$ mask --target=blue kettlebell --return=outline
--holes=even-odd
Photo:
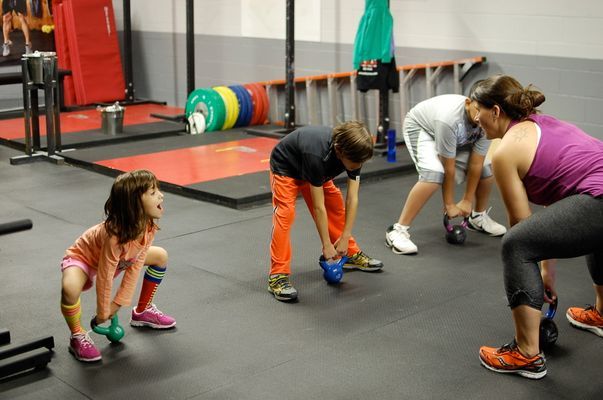
[[[553,319],[556,313],[558,302],[558,298],[555,298],[554,302],[550,304],[544,316],[541,320],[539,330],[539,344],[541,350],[547,350],[551,348],[556,342],[558,337],[558,329]],[[547,290],[547,294],[550,298],[551,294]]]
[[[468,224],[468,217],[465,217],[460,225],[452,225],[448,216],[445,212],[444,214],[443,221],[444,226],[446,230],[446,239],[448,243],[453,244],[463,244],[466,238],[466,228]]]
[[[319,263],[323,271],[323,276],[326,281],[331,284],[335,284],[340,282],[343,276],[343,266],[348,259],[345,255],[335,262],[329,262],[321,255],[319,259]]]
[[[111,323],[109,327],[99,326],[96,322],[96,317],[93,317],[91,321],[91,326],[93,331],[99,334],[104,335],[113,343],[117,343],[122,339],[125,334],[125,332],[120,324],[119,326],[119,321],[117,315],[114,315],[111,319]]]

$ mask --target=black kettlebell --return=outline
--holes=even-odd
[[[468,224],[468,217],[464,217],[462,224],[452,225],[448,216],[445,212],[444,214],[443,221],[444,226],[446,230],[446,239],[448,243],[453,244],[463,244],[466,238],[466,228]]]
[[[546,350],[552,347],[556,343],[558,336],[558,330],[556,325],[553,319],[556,313],[558,301],[555,297],[554,303],[550,304],[544,316],[541,320],[540,325],[539,340],[540,350]],[[551,295],[548,291],[547,294],[550,298]]]

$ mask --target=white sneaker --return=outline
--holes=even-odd
[[[410,239],[410,234],[408,233],[408,229],[397,223],[388,228],[385,235],[386,245],[392,249],[395,254],[413,254],[418,252],[418,248]]]
[[[6,57],[6,56],[10,55],[10,43],[4,43],[2,47],[3,47],[2,54],[2,56]]]
[[[30,44],[26,44],[25,47],[25,54],[28,55],[33,53],[32,48],[31,42]]]
[[[473,217],[473,212],[468,221],[468,228],[471,230],[486,233],[492,236],[501,236],[505,234],[507,230],[504,226],[498,223],[489,217],[488,213],[490,212],[491,208],[490,208],[478,216]]]

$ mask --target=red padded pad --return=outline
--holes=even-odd
[[[67,34],[69,50],[77,103],[81,105],[122,100],[125,96],[125,84],[112,2],[111,0],[88,0],[84,1],[72,0],[63,0],[63,6],[64,26]]]
[[[65,29],[63,11],[63,5],[59,3],[53,7],[55,29],[54,34],[58,65],[62,69],[71,70],[71,66],[70,55],[67,40],[67,34]],[[71,106],[76,105],[75,90],[72,76],[65,76],[63,79],[63,94],[64,104],[67,106]]]

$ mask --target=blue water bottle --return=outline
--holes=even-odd
[[[396,131],[393,129],[389,129],[387,133],[387,161],[390,162],[396,162]]]

